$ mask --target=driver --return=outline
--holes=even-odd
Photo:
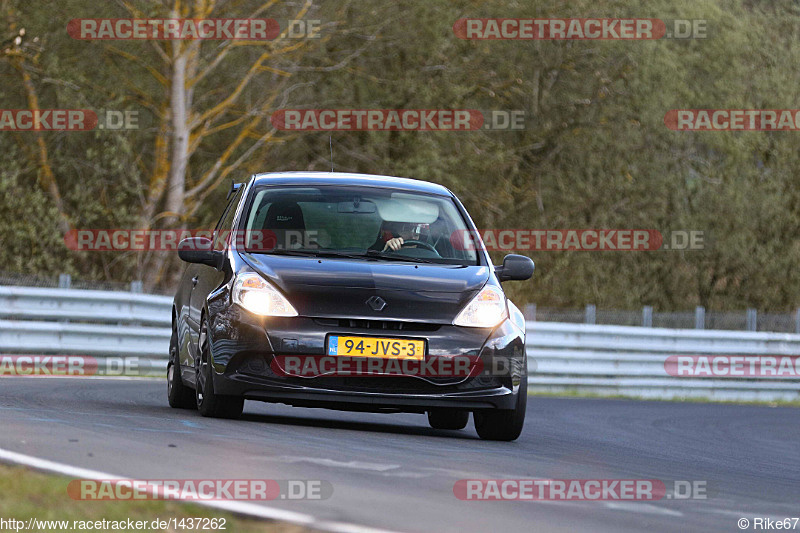
[[[423,224],[396,222],[390,222],[386,221],[382,225],[376,241],[369,249],[383,251],[399,251],[405,242],[411,240],[422,240],[428,236],[429,232],[429,224]],[[408,247],[417,247],[417,244],[412,244]]]

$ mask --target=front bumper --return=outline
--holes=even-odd
[[[239,396],[251,400],[282,403],[298,406],[367,411],[423,412],[432,408],[455,408],[469,410],[492,409],[513,409],[521,380],[527,378],[525,355],[525,333],[508,319],[493,329],[466,328],[448,325],[381,323],[377,321],[304,317],[282,318],[257,317],[236,306],[220,306],[218,314],[211,305],[209,309],[209,333],[214,372],[214,389],[217,394]],[[275,356],[298,355],[325,356],[325,342],[328,334],[424,338],[427,344],[427,355],[438,357],[465,356],[481,360],[479,371],[466,376],[437,377],[411,376],[329,376],[301,377],[275,374],[272,363]]]
[[[276,403],[282,403],[299,407],[316,407],[343,410],[378,412],[417,412],[421,413],[433,408],[448,408],[468,410],[495,409],[512,409],[515,405],[519,387],[514,390],[502,386],[490,389],[467,391],[412,393],[373,392],[327,388],[321,383],[310,386],[271,383],[267,384],[239,374],[226,375],[216,374],[214,380],[215,393],[226,395],[240,396],[246,399]],[[372,378],[378,380],[385,378]]]

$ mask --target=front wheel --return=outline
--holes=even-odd
[[[177,345],[177,336],[174,324],[170,342],[169,359],[167,373],[167,388],[169,405],[174,408],[191,409],[196,408],[195,393],[183,383],[181,376]]]
[[[196,373],[196,400],[197,408],[204,417],[236,419],[242,415],[245,398],[239,397],[215,395],[213,381],[212,359],[207,335],[208,329],[207,321],[205,318],[202,323],[199,338],[200,351]]]
[[[514,409],[496,410],[487,410],[475,411],[473,415],[475,427],[480,438],[485,440],[508,441],[516,440],[520,435],[524,424],[527,400],[527,376],[523,375]]]

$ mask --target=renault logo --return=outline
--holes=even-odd
[[[366,302],[373,310],[378,311],[382,311],[386,307],[387,303],[384,299],[378,296],[371,296]]]

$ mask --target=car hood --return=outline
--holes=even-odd
[[[246,263],[265,278],[281,289],[301,316],[328,318],[345,318],[379,320],[394,320],[450,324],[458,313],[489,279],[489,269],[484,266],[463,266],[320,258],[290,257],[265,254],[242,254]],[[381,310],[374,309],[368,302],[375,295],[387,302]]]

